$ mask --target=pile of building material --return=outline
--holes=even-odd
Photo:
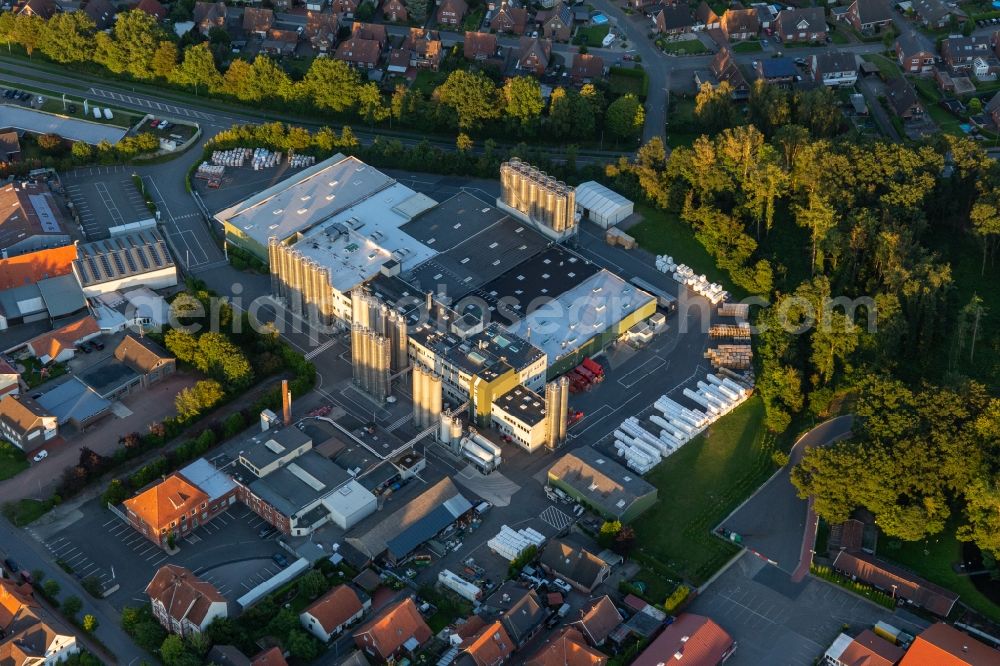
[[[706,350],[704,357],[710,360],[714,366],[740,370],[744,370],[750,368],[752,357],[752,347],[748,344],[722,344],[715,348],[710,348]]]
[[[723,303],[719,308],[719,316],[733,317],[742,322],[748,321],[749,315],[749,304],[739,303]]]
[[[545,541],[545,536],[530,528],[524,528],[516,531],[504,524],[499,533],[487,542],[488,547],[500,556],[509,561],[513,561],[532,545],[539,550]]]
[[[282,160],[282,152],[273,152],[264,148],[256,148],[253,152],[251,163],[252,167],[255,171],[277,166]]]
[[[633,249],[638,245],[633,237],[618,229],[619,228],[612,227],[606,231],[606,243],[612,246],[616,246],[616,245],[628,250]]]
[[[736,325],[719,324],[711,326],[709,333],[712,338],[730,338],[744,340],[749,340],[751,336],[750,324],[746,322],[741,322]]]
[[[239,167],[244,166],[245,160],[251,156],[252,152],[250,148],[233,148],[235,149],[213,151],[211,158],[213,164],[222,166]]]
[[[666,255],[656,255],[656,269],[663,273],[672,273],[677,269],[677,265],[674,261],[672,256]]]
[[[197,178],[208,180],[219,179],[224,175],[225,167],[221,165],[213,165],[203,161],[198,167],[194,175]]]
[[[751,388],[730,378],[709,374],[706,382],[699,380],[696,391],[688,388],[684,389],[684,395],[703,408],[689,409],[665,395],[661,396],[653,405],[657,413],[649,417],[648,422],[660,430],[657,435],[652,432],[635,416],[627,418],[614,433],[616,453],[625,460],[626,467],[641,474],[645,474],[670,455],[699,434],[709,425],[747,399],[751,393]]]
[[[290,152],[289,157],[289,166],[292,168],[302,168],[312,166],[316,163],[316,159],[314,156],[306,155],[298,155]]]
[[[695,275],[693,269],[683,264],[680,264],[675,267],[673,276],[674,280],[689,287],[693,290],[706,298],[714,305],[726,300],[729,295],[719,283],[711,283],[704,274],[700,275]]]
[[[441,586],[454,592],[460,596],[472,602],[478,601],[482,597],[482,592],[480,588],[471,582],[466,580],[448,569],[443,569],[438,576],[438,582]]]

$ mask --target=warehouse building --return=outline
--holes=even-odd
[[[634,203],[616,192],[594,181],[586,181],[575,188],[576,206],[582,215],[602,228],[607,229],[618,224],[634,213]]]
[[[15,182],[0,187],[0,257],[7,258],[44,249],[64,246],[70,244],[71,239],[66,230],[66,222],[62,215],[48,186],[43,183]]]
[[[151,289],[162,289],[176,286],[178,282],[177,270],[163,237],[153,228],[106,239],[78,245],[78,259],[73,263],[73,270],[86,296],[91,297],[136,286],[145,286]]]
[[[587,445],[576,449],[560,458],[548,471],[548,479],[550,484],[562,490],[581,503],[589,507],[607,520],[618,520],[625,523],[630,522],[654,505],[657,500],[657,489],[635,473]]]

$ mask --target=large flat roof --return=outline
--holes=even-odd
[[[432,349],[437,355],[447,359],[451,364],[470,374],[481,374],[484,370],[500,365],[504,367],[508,365],[519,371],[532,365],[544,352],[517,335],[504,330],[495,321],[481,332],[463,340],[453,333],[441,330],[429,323],[420,325],[410,332],[410,337],[422,346]]]
[[[75,141],[82,141],[89,144],[96,145],[105,140],[113,144],[121,140],[127,132],[127,128],[57,115],[24,107],[0,104],[0,127],[19,129],[37,134],[54,133],[68,140]],[[94,108],[100,106],[95,104]]]
[[[271,236],[285,240],[312,227],[395,183],[392,178],[357,159],[339,153],[215,214],[217,219],[237,228],[264,247]]]
[[[351,480],[350,474],[315,451],[308,451],[287,464],[265,476],[252,482],[249,486],[251,491],[287,516],[295,516],[298,512],[331,493]]]
[[[307,232],[292,246],[299,254],[330,270],[330,285],[342,293],[375,276],[386,261],[395,260],[405,269],[414,267],[434,256],[437,252],[400,229],[410,218],[408,213],[416,207],[432,205],[433,201],[398,183],[393,183],[321,222]]]
[[[610,515],[622,516],[636,500],[656,492],[656,488],[647,482],[638,474],[622,466],[608,456],[603,454],[588,446],[582,446],[566,454],[552,465],[548,471],[548,475],[564,482],[586,497],[591,503],[602,508]]]
[[[532,344],[542,349],[548,357],[548,365],[552,365],[560,358],[578,349],[592,339],[651,301],[655,300],[653,296],[633,286],[607,270],[601,269],[575,286],[535,309],[508,327],[511,332],[528,338]]]

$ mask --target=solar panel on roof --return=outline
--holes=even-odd
[[[115,267],[117,268],[117,274],[122,275],[126,273],[121,257],[121,254],[116,252],[111,255],[115,263]]]
[[[110,278],[114,273],[111,268],[107,255],[100,255],[101,265],[104,270],[104,276]]]
[[[150,265],[148,253],[148,246],[144,246],[142,247],[137,247],[135,251],[135,255],[141,263],[144,270],[150,270]]]
[[[132,257],[132,253],[126,251],[121,253],[129,267],[131,272],[134,273],[139,272],[133,256]]]

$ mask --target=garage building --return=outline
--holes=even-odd
[[[602,228],[607,229],[616,225],[634,213],[634,203],[610,189],[594,181],[587,181],[576,187],[576,205],[590,220]]]

